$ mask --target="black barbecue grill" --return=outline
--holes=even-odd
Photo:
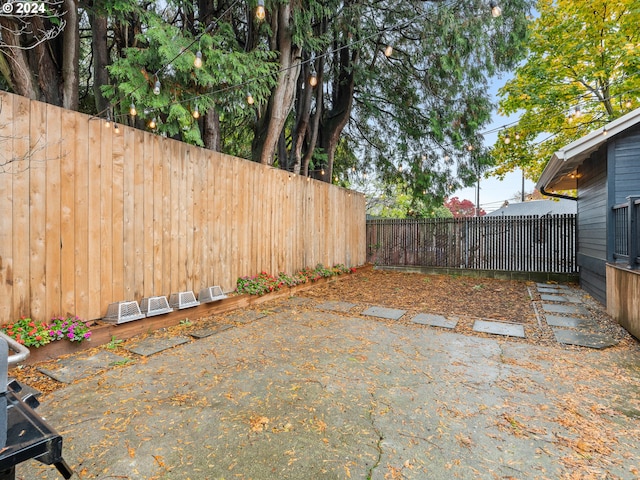
[[[21,397],[22,386],[15,380],[8,381],[8,366],[22,360],[28,356],[29,350],[9,337],[0,332],[0,480],[15,480],[15,465],[30,459],[35,459],[45,464],[54,466],[66,480],[72,477],[73,473],[62,457],[62,437],[51,427],[33,410],[40,404],[34,395],[28,394]],[[9,345],[15,354],[9,356]]]

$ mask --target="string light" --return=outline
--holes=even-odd
[[[504,142],[505,144],[509,144],[511,141],[510,135],[507,133],[504,138]]]
[[[628,109],[629,109],[633,106],[632,105],[631,99],[627,99],[625,103],[625,107]]]
[[[153,91],[154,95],[159,95],[161,90],[161,84],[158,78],[156,76],[156,79]]]
[[[602,135],[605,136],[607,135],[608,131],[606,127],[603,127],[603,130]]]
[[[266,15],[266,12],[264,4],[264,0],[258,0],[257,2],[256,15],[257,19],[261,20],[265,20],[264,19]]]
[[[247,95],[246,100],[249,105],[253,105],[255,101],[251,93],[249,92]]]
[[[202,57],[202,53],[199,49],[196,53],[196,55],[194,61],[194,67],[199,69],[200,67],[201,69],[203,62]]]
[[[317,86],[318,82],[317,76],[315,71],[312,71],[309,78],[309,82],[310,86],[314,87]]]
[[[469,151],[473,151],[474,148],[473,145],[469,144],[467,147],[468,152]]]
[[[132,102],[130,106],[130,108],[129,112],[131,116],[135,117],[137,115],[137,111],[134,103]]]
[[[492,0],[490,3],[490,7],[492,16],[495,18],[499,17],[502,13],[502,9],[501,8],[497,3],[496,1]]]
[[[518,140],[516,141],[520,140],[521,136],[519,132],[516,132],[515,135],[515,140]]]
[[[104,124],[105,128],[110,128],[111,126],[111,117],[109,112],[107,112],[106,119]]]
[[[384,55],[388,58],[389,56],[390,58],[393,53],[393,48],[391,45],[387,45],[384,51]]]
[[[117,123],[114,123],[114,131],[115,133],[119,133],[119,127]]]
[[[197,104],[194,107],[192,114],[192,115],[194,119],[198,119],[200,117],[200,113]]]
[[[320,172],[323,177],[325,174],[325,172],[324,168],[320,170],[322,171]]]
[[[151,121],[150,121],[148,125],[150,129],[155,129],[157,126],[156,118],[154,116]]]

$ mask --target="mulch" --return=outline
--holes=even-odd
[[[552,329],[537,315],[536,306],[540,299],[533,282],[470,277],[464,276],[409,273],[371,269],[362,269],[351,275],[339,277],[337,281],[316,286],[300,294],[319,303],[330,300],[349,302],[362,306],[381,306],[407,310],[407,318],[418,313],[428,313],[459,318],[455,331],[466,335],[491,336],[473,331],[473,322],[477,319],[487,319],[524,325],[526,339],[509,338],[508,341],[524,342],[539,345],[557,345]],[[583,293],[584,305],[599,325],[599,330],[612,336],[620,342],[615,348],[624,349],[636,344],[637,340],[632,337],[609,316],[602,305],[588,295]],[[34,364],[11,369],[10,375],[45,394],[60,389],[64,385],[39,372],[38,368],[48,364]],[[198,329],[213,321],[220,323],[232,323],[233,312],[204,319],[151,333],[155,336],[185,335],[191,329]],[[109,347],[117,351],[131,342],[140,341],[139,337]],[[285,300],[278,300],[264,304],[261,310],[275,308]],[[102,346],[82,352],[85,356],[90,355],[107,346]],[[582,347],[562,346],[569,349],[578,349]]]

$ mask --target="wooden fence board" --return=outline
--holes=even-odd
[[[11,212],[13,205],[13,185],[12,164],[14,152],[13,144],[14,140],[14,127],[13,96],[0,91],[0,112],[2,116],[0,122],[0,212]],[[8,214],[0,215],[0,298],[5,299],[0,304],[0,314],[5,321],[10,320],[14,314],[12,289],[13,285],[13,216]]]
[[[368,220],[366,229],[367,258],[369,262],[384,265],[405,265],[527,272],[576,273],[575,215],[558,215],[549,217],[490,217],[451,219],[393,220]]]
[[[293,271],[319,263],[359,265],[365,262],[364,231],[364,199],[360,196],[349,196],[346,191],[273,168],[205,150],[121,125],[118,134],[101,120],[0,91],[0,170],[0,208],[12,214],[0,216],[0,324],[24,314],[46,319],[53,315],[70,314],[93,320],[104,315],[110,303],[187,290],[197,292],[203,286],[220,285],[226,292],[235,288],[238,275],[251,275],[263,270],[273,273]]]
[[[29,206],[30,210],[29,221],[30,275],[30,291],[31,315],[41,319],[46,307],[46,207],[45,203],[46,195],[46,122],[46,104],[32,102],[30,106],[31,119],[29,137]]]
[[[46,194],[45,208],[46,236],[45,247],[46,265],[45,280],[46,296],[45,311],[49,317],[63,313],[61,309],[61,288],[60,284],[61,268],[61,258],[60,243],[61,233],[60,198],[61,192],[60,188],[61,180],[60,172],[61,154],[60,144],[61,134],[61,109],[47,105],[47,116],[45,144]]]

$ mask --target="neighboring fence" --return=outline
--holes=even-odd
[[[523,216],[485,217],[452,219],[420,219],[400,220],[380,219],[367,221],[367,261],[380,265],[393,266],[397,265],[528,272],[573,273],[577,272],[576,259],[576,215],[555,215],[545,217]]]
[[[637,268],[640,263],[640,196],[629,196],[626,203],[613,206],[614,229],[614,258],[618,260],[626,260],[630,268]]]
[[[219,284],[226,291],[234,288],[238,277],[262,272],[290,272],[321,263],[328,266],[340,263],[350,266],[365,264],[365,203],[363,195],[259,164],[194,147],[150,133],[121,126],[117,133],[102,120],[0,91],[0,325],[24,315],[46,321],[52,315],[71,313],[90,320],[105,316],[108,303],[191,290]]]

